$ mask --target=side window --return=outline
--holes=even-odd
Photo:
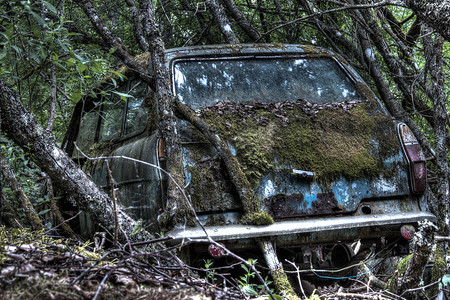
[[[103,103],[99,133],[99,142],[106,142],[123,137],[124,136],[143,131],[145,129],[147,121],[147,111],[144,104],[144,100],[147,94],[147,85],[138,80],[127,81],[127,87],[119,89],[119,92],[127,94],[131,97],[126,97],[126,100],[122,99],[119,95],[112,93]]]
[[[84,112],[83,116],[81,120],[79,132],[77,139],[77,146],[85,153],[95,142],[96,130],[98,123],[99,111],[95,108],[88,112]]]
[[[115,139],[120,138],[123,122],[123,116],[126,102],[117,95],[112,93],[107,100],[103,102],[103,107],[101,115],[99,138],[99,142],[106,142]]]
[[[127,98],[127,110],[125,122],[125,135],[140,132],[145,129],[147,121],[147,112],[144,106],[144,100],[148,92],[146,84],[139,80],[131,81],[130,86],[128,93],[131,97]]]

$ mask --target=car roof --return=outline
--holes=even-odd
[[[225,44],[222,45],[191,46],[187,47],[168,49],[166,51],[166,60],[170,61],[174,59],[184,57],[182,58],[201,56],[246,55],[245,54],[253,55],[258,54],[270,55],[283,54],[319,54],[331,56],[337,55],[333,52],[323,48],[313,46],[305,45],[281,44]]]

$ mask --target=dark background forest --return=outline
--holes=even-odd
[[[16,243],[19,237],[28,241],[39,240],[39,247],[54,243],[27,229],[47,231],[60,224],[65,236],[76,236],[58,211],[59,194],[70,192],[78,206],[100,212],[109,199],[97,198],[98,208],[88,200],[89,196],[99,194],[86,175],[77,175],[77,182],[60,174],[60,166],[66,164],[62,153],[46,159],[46,153],[57,153],[64,139],[74,107],[79,102],[98,93],[113,93],[120,83],[120,79],[99,91],[99,82],[123,64],[147,83],[158,96],[159,111],[177,109],[167,85],[168,76],[164,66],[164,49],[194,45],[252,43],[283,43],[313,45],[333,50],[345,58],[369,84],[394,118],[407,124],[418,139],[428,161],[428,201],[430,211],[438,217],[438,226],[417,240],[414,248],[417,261],[426,261],[431,255],[445,261],[447,249],[445,239],[448,235],[449,177],[449,107],[447,82],[449,74],[450,1],[401,1],[217,0],[195,1],[190,0],[150,1],[146,0],[102,1],[74,0],[38,1],[1,1],[0,6],[0,110],[1,126],[0,161],[2,169],[2,194],[1,205],[2,221],[6,226],[0,232],[0,247],[7,247],[7,241]],[[391,291],[388,298],[432,297],[438,293],[436,284],[426,292],[419,288],[421,276],[414,273],[414,268],[408,268],[412,280],[402,287]],[[92,292],[72,282],[73,294],[85,298],[99,297],[95,292],[114,272],[106,267]],[[173,116],[160,120],[159,128],[176,158],[177,137],[169,129]],[[135,56],[149,51],[156,77],[152,75],[135,60]],[[121,222],[124,232],[131,233],[136,227],[134,220]],[[154,233],[141,233],[133,237],[142,241],[155,239]],[[131,266],[140,272],[152,267],[148,261]],[[180,283],[166,275],[162,276],[170,288]],[[113,223],[114,216],[104,213],[104,224]],[[79,241],[73,245],[84,251],[90,246]],[[439,271],[440,279],[446,272],[445,262]],[[4,290],[12,281],[1,278]],[[176,163],[168,168],[178,174]],[[125,281],[132,277],[129,273],[120,277]],[[0,249],[0,263],[6,259]],[[128,257],[122,255],[116,260],[125,261]],[[181,197],[176,190],[170,197]],[[48,260],[53,262],[59,254],[55,254]],[[368,300],[372,296],[366,283]],[[11,235],[11,228],[16,228],[16,236]],[[415,292],[400,294],[409,289]],[[230,295],[221,289],[221,295]],[[156,253],[151,259],[158,261]]]

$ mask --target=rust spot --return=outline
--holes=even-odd
[[[281,218],[285,218],[294,217],[298,216],[298,209],[294,209],[303,203],[304,203],[304,198],[303,194],[293,194],[289,195],[283,194],[277,194],[279,195],[272,196],[266,199],[266,207],[270,207],[270,213],[275,219]]]
[[[330,192],[332,193],[321,193],[317,194],[317,200],[313,202],[312,203],[312,209],[314,212],[314,214],[332,214],[340,212],[344,211],[343,210],[343,209],[339,204],[336,199],[334,193]]]
[[[269,197],[265,200],[266,207],[268,208],[270,214],[276,219],[299,217],[318,215],[336,214],[344,211],[343,207],[341,207],[335,197],[334,193],[319,193],[316,200],[311,203],[311,205],[305,200],[303,194],[292,194],[288,195],[284,194],[280,194]]]
[[[158,152],[159,158],[165,158],[166,154],[165,149],[165,144],[163,139],[159,139],[158,142]]]

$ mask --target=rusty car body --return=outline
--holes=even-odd
[[[255,254],[255,239],[266,238],[273,242],[282,261],[293,261],[302,269],[336,270],[361,260],[369,253],[379,257],[407,252],[408,240],[419,222],[426,220],[434,221],[435,217],[426,210],[426,160],[414,136],[406,125],[393,119],[364,81],[345,60],[333,52],[316,47],[293,45],[218,45],[181,48],[166,50],[167,65],[171,75],[173,92],[182,102],[188,105],[223,137],[241,165],[260,202],[260,208],[274,219],[274,224],[264,225],[241,224],[242,204],[217,152],[203,135],[186,121],[179,120],[177,131],[181,137],[186,191],[204,228],[183,223],[164,233],[175,243],[182,243],[192,262],[200,260],[211,254],[209,237],[234,251]],[[81,149],[94,155],[126,156],[164,167],[164,154],[160,151],[161,139],[148,117],[147,88],[138,79],[128,79],[119,91],[132,96],[123,101],[114,93],[80,104],[65,148],[80,163],[84,158],[72,145],[75,140]],[[166,208],[164,196],[165,176],[156,168],[123,159],[111,159],[110,165],[121,203],[130,214],[150,228],[157,228],[158,217]],[[105,164],[100,163],[89,168],[95,182],[109,191]],[[310,275],[311,281],[333,278],[337,274],[351,277],[350,273],[327,273],[315,273]],[[348,244],[359,240],[358,253]]]

